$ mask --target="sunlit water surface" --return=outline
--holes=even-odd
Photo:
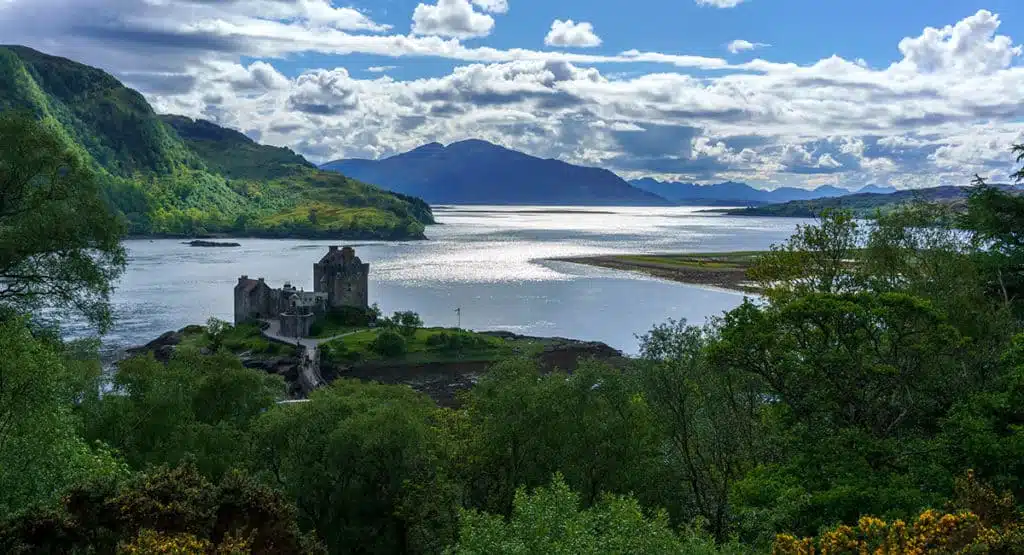
[[[429,241],[403,242],[353,242],[361,259],[371,264],[370,299],[387,312],[413,309],[430,325],[454,326],[457,322],[456,308],[461,307],[461,326],[479,330],[507,330],[523,334],[566,337],[602,341],[632,354],[638,350],[637,335],[672,317],[698,324],[741,303],[742,294],[674,283],[640,275],[550,260],[559,257],[622,253],[703,252],[762,249],[787,238],[801,219],[731,217],[698,212],[701,208],[603,208],[484,207],[435,207],[438,225],[428,228]],[[233,314],[232,289],[239,275],[264,276],[274,288],[286,281],[307,289],[312,289],[312,265],[334,241],[239,239],[240,248],[194,248],[175,240],[127,240],[130,262],[113,298],[118,321],[103,341],[108,354],[149,341],[161,333],[214,317],[230,320]],[[74,335],[86,332],[82,326],[68,323],[65,328]]]

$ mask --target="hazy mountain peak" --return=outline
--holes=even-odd
[[[539,158],[479,139],[469,139],[450,144],[445,148],[433,142],[408,152],[380,160],[339,160],[324,164],[321,168],[337,171],[396,192],[422,197],[429,202],[457,204],[622,205],[664,205],[672,204],[657,195],[634,187],[610,171]]]

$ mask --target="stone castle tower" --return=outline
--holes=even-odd
[[[354,249],[347,246],[339,250],[337,246],[330,246],[329,251],[320,261],[313,266],[315,292],[326,293],[328,308],[333,309],[345,307],[368,309],[368,284],[369,264],[361,261],[355,254]]]

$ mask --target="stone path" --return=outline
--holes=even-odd
[[[362,330],[355,331],[324,338],[298,338],[299,344],[304,347],[305,359],[300,367],[300,384],[307,395],[313,390],[326,385],[320,374],[319,345],[336,339],[357,333]],[[267,337],[278,341],[294,345],[296,345],[296,337],[287,337],[280,334],[280,322],[276,320],[262,320],[270,325],[261,332]]]

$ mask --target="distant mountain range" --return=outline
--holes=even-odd
[[[321,169],[335,171],[398,193],[419,197],[432,204],[494,204],[662,206],[675,204],[656,194],[633,186],[609,170],[575,165],[552,159],[542,159],[480,140],[466,140],[445,146],[438,143],[427,144],[408,152],[379,160],[351,159],[333,161],[322,165]]]
[[[954,186],[941,186],[931,188],[903,190],[888,194],[862,193],[836,197],[789,201],[790,202],[727,210],[723,210],[728,215],[798,217],[807,218],[819,216],[824,209],[838,209],[849,210],[859,217],[870,218],[878,212],[886,213],[901,205],[913,202],[924,202],[950,204],[955,209],[962,209],[969,192],[969,188]]]
[[[430,143],[407,152],[379,160],[361,159],[341,159],[321,165],[320,169],[334,171],[397,193],[419,197],[432,204],[631,205],[678,205],[751,206],[842,196],[858,193],[888,194],[897,191],[893,187],[869,185],[855,191],[825,185],[814,190],[786,187],[770,191],[757,189],[744,183],[730,182],[708,185],[659,181],[649,177],[627,182],[609,170],[575,165],[552,159],[542,159],[484,141],[472,139],[449,144]]]
[[[677,204],[690,205],[740,205],[749,206],[845,196],[858,193],[890,194],[896,192],[895,188],[886,186],[868,185],[855,191],[825,185],[812,190],[791,187],[785,187],[773,190],[765,190],[757,189],[746,184],[731,181],[712,185],[702,185],[678,182],[665,182],[649,178],[629,181],[635,187],[649,191]]]

